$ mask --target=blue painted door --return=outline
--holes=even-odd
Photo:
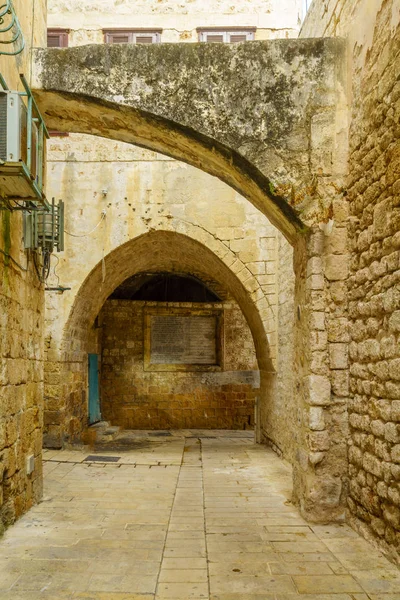
[[[100,405],[99,383],[98,354],[88,354],[88,369],[89,391],[89,424],[95,423],[101,420]]]

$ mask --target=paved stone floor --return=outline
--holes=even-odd
[[[246,432],[181,432],[168,436],[124,432],[116,441],[92,452],[96,456],[120,457],[117,463],[85,461],[88,451],[45,451],[45,499],[9,530],[0,542],[0,599],[5,600],[69,599],[92,600],[297,600],[400,600],[400,571],[347,526],[314,526],[306,523],[290,503],[290,469],[267,448],[254,445]]]

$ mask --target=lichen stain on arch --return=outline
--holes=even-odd
[[[257,208],[279,229],[289,242],[293,243],[299,233],[305,232],[307,228],[287,201],[275,191],[275,186],[259,169],[236,151],[191,129],[139,110],[87,97],[79,98],[70,93],[36,92],[36,98],[41,107],[49,128],[65,132],[90,134],[133,144],[160,153],[189,164],[213,176],[217,177],[250,201]]]

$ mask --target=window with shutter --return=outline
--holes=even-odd
[[[199,40],[200,42],[215,43],[237,43],[254,40],[254,35],[257,28],[230,28],[226,29],[214,28],[209,29],[203,28],[198,28]]]
[[[230,33],[229,38],[230,43],[237,43],[247,41],[247,36],[244,34],[231,34]]]
[[[57,48],[68,47],[68,30],[62,29],[49,29],[47,32],[47,47],[52,48]]]
[[[149,36],[137,35],[136,38],[136,43],[139,44],[148,44],[155,43],[154,39],[153,41],[153,36]]]
[[[210,34],[206,36],[206,41],[210,43],[222,43],[226,40],[224,40],[224,35],[213,34]]]
[[[129,35],[123,35],[113,34],[115,35],[110,35],[108,40],[107,41],[108,43],[115,44],[126,44],[131,42],[132,41]]]
[[[126,43],[146,44],[159,43],[161,40],[161,36],[162,30],[150,30],[146,29],[134,30],[127,29],[123,30],[112,29],[108,30],[103,30],[105,43],[112,44],[128,44]]]

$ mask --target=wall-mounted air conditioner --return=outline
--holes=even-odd
[[[6,89],[0,90],[0,195],[8,200],[38,202],[49,207],[45,199],[43,187],[45,162],[44,157],[44,140],[47,133],[43,120],[37,108],[28,86],[23,78],[26,93],[17,92]]]
[[[53,197],[52,203],[49,210],[42,208],[29,212],[25,210],[24,215],[24,245],[26,249],[47,251],[51,253],[56,249],[59,253],[64,250],[64,203],[60,200],[57,205]]]

